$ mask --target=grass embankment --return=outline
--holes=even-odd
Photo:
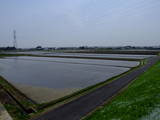
[[[15,102],[16,101],[14,101],[7,95],[3,89],[0,89],[0,99],[2,103],[5,107],[11,116],[12,116],[13,120],[26,120],[30,117],[28,115],[23,113],[21,109]],[[0,117],[2,113],[2,117],[3,115],[3,114],[2,112],[0,115]],[[0,119],[0,120],[4,120],[5,119]]]
[[[98,54],[131,54],[135,55],[133,54],[138,55],[136,54],[143,55],[158,55],[158,54],[160,51],[158,50],[140,50],[142,51],[138,50],[115,50],[109,49],[111,50],[107,49],[109,50],[105,49],[94,49],[96,50],[92,49],[94,50],[88,49],[84,50],[79,50],[65,51],[68,53],[91,53],[95,54],[93,53]]]
[[[0,85],[4,87],[2,88],[9,93],[12,94],[12,98],[13,97],[20,103],[24,105],[25,108],[26,106],[26,109],[30,107],[31,108],[35,108],[36,107],[35,104],[32,103],[35,101],[33,101],[28,98],[22,93],[18,90],[11,84],[6,80],[2,77],[0,75]]]
[[[130,86],[112,101],[103,107],[96,111],[91,115],[86,118],[86,120],[160,120],[160,60],[158,63],[153,66],[147,71],[142,75],[137,78]]]
[[[24,118],[29,118],[29,116],[27,114],[30,112],[32,112],[31,109],[34,110],[36,110],[36,104],[28,98],[22,93],[13,86],[6,80],[2,77],[0,75],[0,79],[1,93],[5,95],[1,96],[0,97],[2,98],[0,98],[3,104],[7,110],[15,120],[21,120],[23,118],[25,120]]]

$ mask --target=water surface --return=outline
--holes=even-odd
[[[114,76],[122,73],[130,69],[131,66],[134,66],[138,64],[136,63],[132,63],[125,61],[112,61],[90,60],[74,59],[62,58],[64,59],[58,58],[54,58],[56,59],[44,57],[8,57],[10,58],[0,59],[0,75],[1,75],[14,85],[14,86],[20,90],[29,97],[39,103],[42,103],[51,101],[70,94],[76,91],[106,80]],[[119,66],[121,67],[116,67]]]
[[[53,88],[83,88],[103,81],[109,78],[129,70],[129,68],[118,67],[93,65],[82,64],[62,63],[53,62],[43,61],[22,60],[17,58],[13,59],[0,59],[0,74],[5,77],[5,78],[11,82],[23,83],[23,84],[39,86]],[[47,58],[42,58],[45,59],[49,59]],[[33,57],[30,58],[33,59]]]

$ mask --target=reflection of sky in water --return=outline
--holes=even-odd
[[[20,57],[12,57],[8,58],[7,56],[7,59],[13,59],[11,58],[16,59],[23,60],[38,61],[50,62],[61,63],[77,64],[97,65],[102,66],[123,67],[133,67],[138,65],[140,63],[136,61],[127,61],[117,60],[119,61],[115,60],[105,60],[89,59],[83,59],[67,58],[63,58],[47,57],[32,57],[22,56]]]
[[[18,54],[29,54],[38,55],[53,56],[70,56],[85,57],[91,57],[106,58],[123,58],[138,59],[142,59],[154,56],[155,55],[140,55],[136,54],[138,55],[134,54],[98,54],[84,53],[61,53],[51,52],[47,52],[33,51],[35,52],[31,51],[29,52],[15,52]],[[13,53],[11,52],[10,52],[11,54]]]
[[[0,59],[0,63],[2,64],[3,68],[0,72],[1,75],[11,82],[23,83],[24,84],[29,85],[46,87],[53,88],[83,88],[97,83],[106,80],[106,79],[119,74],[128,70],[129,68],[118,67],[104,66],[81,64],[58,63],[54,62],[40,61],[38,61],[20,60],[16,59]]]
[[[138,59],[142,59],[153,56],[151,55],[137,55],[123,54],[91,54],[87,53],[89,54],[81,53],[44,53],[45,55],[54,56],[54,55],[57,56],[55,55],[60,56],[72,56],[87,57],[91,57],[106,58],[127,58]]]

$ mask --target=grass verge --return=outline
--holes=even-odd
[[[36,110],[36,106],[37,107],[35,103],[34,103],[27,97],[13,86],[6,80],[2,77],[0,75],[0,100],[10,114],[13,118],[15,120],[22,120],[23,117],[23,120],[27,120],[25,119],[29,118],[29,114],[27,113],[33,112],[30,110]]]
[[[13,97],[19,102],[25,106],[23,107],[29,108],[29,107],[33,108],[36,107],[34,101],[31,100],[17,89],[5,79],[4,78],[0,76],[0,84],[3,88],[3,89],[9,93],[10,94],[12,94],[12,98]]]
[[[136,79],[130,86],[112,101],[103,107],[99,109],[89,116],[84,119],[87,120],[137,120],[141,119],[140,120],[146,119],[144,120],[159,120],[160,118],[160,61],[153,66],[147,71]],[[156,113],[155,111],[156,109]]]

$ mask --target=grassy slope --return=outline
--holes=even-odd
[[[11,98],[10,103],[3,103],[3,104],[9,113],[13,118],[15,120],[20,120],[24,119],[22,120],[26,120],[30,117],[26,114],[23,114],[22,109],[20,109],[20,107],[16,104],[15,103]],[[6,90],[11,93],[12,93],[13,96],[22,104],[26,107],[27,106],[29,107],[33,105],[25,99],[20,95],[19,96],[19,92],[10,84],[2,77],[0,75],[0,86],[3,86],[5,89]],[[4,98],[4,99],[4,101],[6,101],[5,99],[7,99],[8,98]],[[3,99],[2,97],[1,99]]]
[[[134,120],[143,119],[143,117],[144,117],[150,120],[158,120],[160,119],[160,65],[160,61],[156,64],[146,72],[135,80],[127,89],[118,96],[112,102],[100,109],[96,111],[90,116],[85,119],[87,120]],[[153,114],[149,117],[153,117],[151,118],[145,116],[147,116],[151,115],[149,114]],[[156,114],[152,112],[156,110]],[[159,118],[157,118],[155,117],[159,117]]]

